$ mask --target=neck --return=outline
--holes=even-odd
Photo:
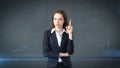
[[[63,29],[61,28],[55,28],[55,31],[59,33],[61,33]]]

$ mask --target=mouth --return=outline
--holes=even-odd
[[[56,24],[56,26],[59,26],[59,24]]]

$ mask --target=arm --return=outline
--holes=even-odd
[[[67,49],[68,54],[72,55],[74,52],[74,44],[73,40],[69,39]]]
[[[68,45],[67,50],[68,54],[72,55],[74,52],[74,48],[73,35],[73,28],[71,24],[71,20],[70,19],[69,24],[66,28],[67,31],[69,36]]]

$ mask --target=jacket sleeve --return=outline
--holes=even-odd
[[[70,40],[68,40],[67,52],[71,55],[74,53],[74,44],[73,40],[68,39]]]
[[[50,38],[49,31],[45,31],[44,34],[42,44],[43,55],[46,57],[53,57],[57,58],[59,55],[59,54],[51,50],[49,36]]]

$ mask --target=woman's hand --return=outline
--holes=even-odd
[[[59,53],[59,56],[62,57],[66,57],[71,56],[67,53]]]
[[[69,39],[72,40],[72,36],[73,28],[71,24],[71,20],[70,19],[68,26],[66,26],[66,30],[69,35]]]
[[[71,20],[70,19],[68,26],[66,26],[66,30],[68,33],[72,33],[73,32],[73,28],[71,24]]]

